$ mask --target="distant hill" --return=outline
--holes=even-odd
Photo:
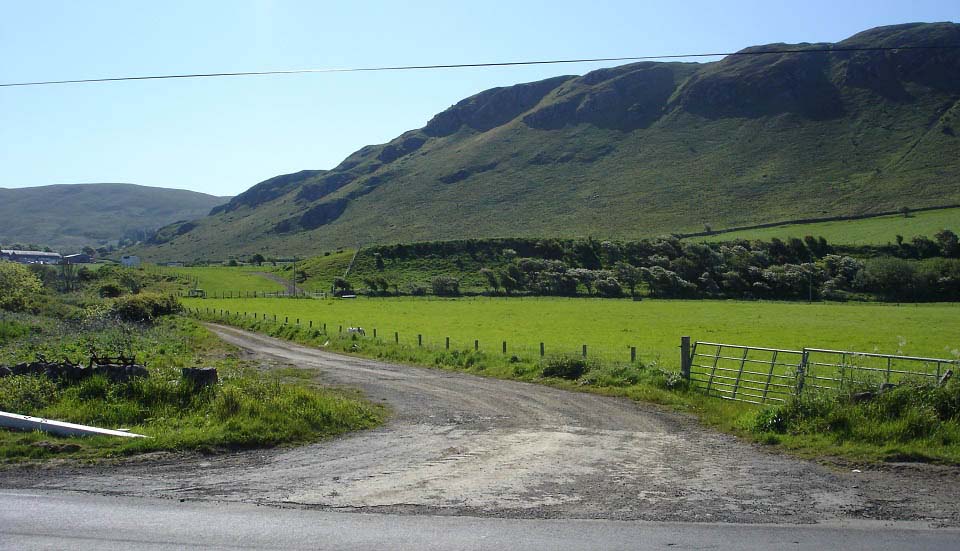
[[[0,243],[5,247],[13,243],[32,244],[73,251],[85,245],[99,246],[125,238],[144,239],[158,228],[177,221],[198,218],[229,199],[191,191],[150,187],[118,183],[56,185],[10,189],[0,188]]]
[[[837,44],[774,44],[749,48],[745,51],[832,49],[830,53],[798,53],[731,56],[714,63],[641,63],[484,91],[437,114],[421,129],[408,131],[387,144],[363,147],[330,171],[307,171],[277,177],[257,185],[195,222],[165,228],[142,254],[158,258],[222,258],[229,254],[306,254],[360,244],[488,237],[586,236],[629,239],[674,232],[683,233],[788,220],[861,214],[960,203],[960,49],[848,50],[869,47],[960,46],[960,24],[916,23],[869,29]]]

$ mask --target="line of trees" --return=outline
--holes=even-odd
[[[914,238],[905,250],[910,255],[863,258],[837,254],[825,239],[811,237],[764,241],[740,241],[723,244],[708,244],[685,242],[669,237],[626,244],[603,241],[588,255],[580,248],[571,249],[564,260],[516,257],[500,270],[481,269],[491,293],[572,296],[581,294],[615,297],[644,291],[648,296],[674,298],[743,298],[843,300],[874,297],[899,301],[960,300],[960,247],[955,233],[943,229],[933,240],[923,237]],[[504,257],[515,256],[515,250],[504,251]]]
[[[374,253],[378,269],[383,271],[384,259],[394,262],[427,258],[469,258],[486,266],[479,271],[489,294],[516,295],[592,296],[613,297],[635,295],[672,298],[743,298],[832,300],[873,299],[904,301],[960,301],[960,247],[956,233],[945,229],[931,237],[919,236],[882,247],[834,247],[821,237],[745,241],[711,244],[682,241],[673,237],[628,242],[550,239],[496,239],[407,244],[378,247]],[[447,279],[434,279],[430,285],[411,285],[410,294],[425,294],[429,291],[441,296],[459,295],[459,286]],[[368,288],[385,295],[390,287],[399,294],[399,290],[381,277],[365,281]]]

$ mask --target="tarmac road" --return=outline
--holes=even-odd
[[[279,550],[320,549],[502,550],[547,549],[558,551],[581,549],[690,549],[791,550],[858,549],[874,551],[931,550],[954,550],[960,534],[956,529],[926,530],[898,524],[892,526],[874,521],[859,521],[845,525],[747,525],[700,523],[660,523],[593,520],[527,520],[333,512],[272,508],[233,503],[181,502],[173,500],[82,495],[56,492],[24,493],[0,492],[0,550],[32,551],[50,549],[94,550],[98,551],[140,549],[275,549]]]
[[[228,327],[210,326],[223,339],[245,350],[266,368],[287,364],[313,371],[322,382],[357,387],[372,399],[385,401],[395,413],[384,427],[302,447],[205,456],[164,454],[109,465],[0,468],[0,488],[23,490],[69,490],[93,494],[243,503],[324,510],[523,519],[596,519],[715,523],[842,524],[864,519],[914,521],[925,527],[960,526],[960,468],[913,464],[882,465],[855,473],[781,455],[704,428],[686,416],[626,400],[565,391],[542,386],[340,356]]]

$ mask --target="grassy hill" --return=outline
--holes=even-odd
[[[308,171],[280,176],[257,185],[202,220],[164,230],[152,246],[138,251],[149,258],[190,260],[260,252],[277,255],[315,254],[338,247],[431,240],[491,237],[592,237],[624,239],[772,222],[958,204],[960,194],[960,50],[906,49],[887,51],[848,51],[852,48],[960,45],[960,24],[901,24],[869,30],[836,44],[789,44],[789,49],[832,49],[830,53],[802,53],[730,56],[716,63],[641,63],[484,91],[440,112],[421,129],[412,130],[385,144],[362,148],[330,171]],[[746,49],[745,53],[781,49],[788,45],[774,44]]]
[[[14,243],[33,244],[74,251],[85,245],[98,246],[117,241],[125,237],[134,238],[176,221],[196,218],[206,215],[214,207],[223,203],[229,199],[190,191],[149,187],[117,183],[57,185],[10,189],[0,188],[0,243],[7,247]]]

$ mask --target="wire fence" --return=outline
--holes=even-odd
[[[854,389],[879,388],[915,381],[943,383],[960,365],[960,360],[858,352],[817,348],[783,349],[701,341],[690,344],[689,337],[681,337],[680,350],[681,376],[689,381],[691,387],[719,398],[761,405],[784,403],[801,393],[814,391],[837,392]],[[504,339],[450,337],[369,326],[361,327],[274,314],[236,311],[206,307],[187,308],[189,313],[199,318],[226,322],[255,321],[312,330],[316,335],[342,336],[357,335],[382,343],[434,352],[453,351],[478,351],[490,354],[501,354],[515,361],[532,362],[551,356],[578,356],[607,365],[641,364],[648,365],[661,364],[660,355],[641,357],[634,345],[595,347],[588,344],[514,342]]]
[[[298,288],[296,291],[291,290],[281,291],[223,290],[209,292],[202,290],[196,289],[188,291],[178,291],[178,297],[185,298],[235,299],[254,298],[327,298],[329,293],[323,292],[316,292]]]
[[[187,308],[189,314],[200,318],[223,321],[242,320],[293,326],[332,336],[358,334],[385,343],[420,348],[430,351],[481,351],[487,353],[497,353],[510,357],[516,356],[518,360],[529,361],[556,355],[577,356],[604,363],[646,363],[660,363],[659,355],[649,354],[641,356],[636,346],[605,347],[595,346],[588,343],[575,344],[567,343],[560,344],[543,341],[534,343],[513,341],[505,338],[500,339],[452,337],[407,330],[403,331],[366,325],[362,327],[345,325],[341,322],[329,323],[315,319],[300,318],[278,314],[230,310],[206,307]]]

